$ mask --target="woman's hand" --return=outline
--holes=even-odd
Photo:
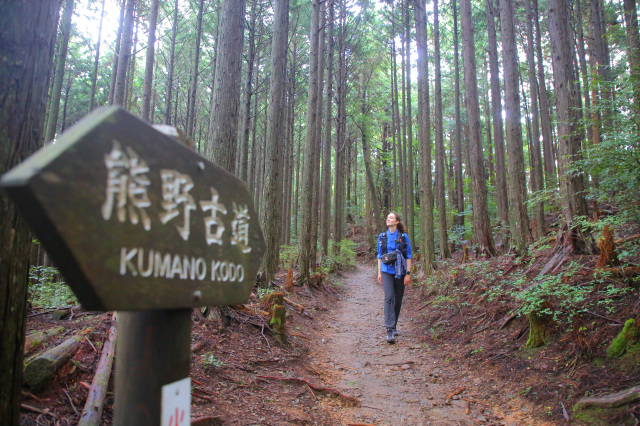
[[[411,283],[411,279],[409,274],[408,274],[404,276],[404,284],[405,286],[410,284]]]
[[[381,274],[380,270],[378,273],[378,277],[377,278],[379,283],[382,284]]]

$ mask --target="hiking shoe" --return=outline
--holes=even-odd
[[[397,328],[394,328],[392,329],[393,335],[394,338],[400,335],[400,334],[397,330]]]
[[[393,329],[389,328],[391,329],[387,329],[387,335],[386,339],[388,343],[392,344],[395,343],[395,336],[393,332]]]

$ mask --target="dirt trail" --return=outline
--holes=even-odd
[[[361,407],[342,407],[328,400],[325,407],[339,424],[418,425],[461,424],[523,424],[522,419],[515,421],[505,420],[504,415],[476,397],[475,387],[482,380],[471,376],[464,370],[448,363],[441,357],[437,358],[419,339],[423,331],[419,324],[418,291],[414,286],[408,287],[398,325],[399,337],[394,345],[386,343],[383,321],[383,289],[376,281],[375,267],[360,264],[355,271],[344,277],[345,292],[327,318],[323,345],[316,357],[323,370],[328,372],[328,381],[344,394],[360,398]],[[465,390],[449,399],[450,395],[463,388]]]

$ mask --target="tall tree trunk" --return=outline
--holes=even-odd
[[[170,44],[169,61],[167,65],[168,70],[167,73],[167,84],[165,96],[165,111],[164,124],[171,124],[171,113],[173,90],[173,78],[175,63],[175,47],[178,22],[178,0],[175,0],[174,7],[173,19],[172,34]]]
[[[597,99],[601,105],[600,109],[603,110],[600,137],[603,133],[602,125],[609,128],[612,122],[610,102],[612,99],[611,95],[610,80],[610,67],[608,57],[608,52],[607,37],[605,27],[605,19],[599,0],[590,0],[590,9],[591,13],[590,28],[592,46],[591,51],[591,57],[593,62],[594,70],[600,77],[599,91],[601,93],[595,95],[593,101],[595,105]]]
[[[493,118],[493,129],[495,153],[496,171],[496,189],[498,197],[498,216],[501,221],[505,225],[509,223],[507,188],[507,180],[505,164],[505,147],[503,127],[501,92],[499,76],[499,69],[495,22],[494,0],[486,0],[488,41],[491,87],[491,98]]]
[[[418,135],[420,150],[420,194],[421,216],[421,240],[420,247],[424,257],[425,267],[428,274],[432,272],[432,265],[435,260],[434,237],[433,199],[432,176],[430,119],[429,94],[427,35],[426,26],[427,25],[425,0],[414,0],[414,6],[418,63]]]
[[[115,47],[114,58],[111,75],[110,84],[110,88],[108,98],[108,104],[113,106],[114,100],[118,66],[120,55],[120,48],[121,44],[124,25],[124,21],[126,6],[126,0],[122,0],[121,5],[119,19],[119,24],[115,43]]]
[[[340,8],[340,24],[338,36],[338,67],[337,90],[337,117],[336,140],[334,191],[334,246],[333,253],[338,255],[338,243],[344,236],[345,184],[346,146],[346,92],[347,88],[346,83],[347,79],[346,64],[346,1],[342,0]]]
[[[276,0],[274,6],[274,31],[272,40],[271,63],[271,80],[267,135],[267,155],[265,189],[265,205],[268,207],[263,209],[263,227],[266,243],[266,251],[263,262],[267,283],[272,282],[279,263],[280,233],[279,219],[281,214],[282,194],[282,153],[280,140],[285,130],[284,112],[285,108],[285,93],[287,48],[289,19],[289,0]]]
[[[531,0],[525,0],[527,43],[526,49],[527,53],[528,71],[531,105],[531,118],[532,126],[531,149],[532,191],[539,192],[544,189],[542,159],[540,141],[540,128],[538,108],[538,87],[536,75],[536,67],[534,58],[533,17],[531,7]],[[540,237],[544,234],[544,205],[543,201],[539,201],[534,206],[534,216],[537,236]]]
[[[192,85],[190,91],[190,103],[187,115],[187,125],[186,132],[189,136],[193,136],[195,131],[196,113],[195,107],[196,103],[199,72],[200,49],[201,41],[204,0],[199,0],[198,11],[196,23],[196,36],[195,53]]]
[[[104,15],[105,4],[106,0],[102,0],[102,4],[101,11],[99,27],[98,32],[98,38],[96,44],[96,51],[95,55],[94,66],[91,78],[91,91],[89,107],[89,111],[93,110],[95,106],[95,98],[97,82],[97,78],[98,70],[100,55],[101,39],[103,23]]]
[[[334,1],[329,4],[329,18],[327,26],[327,69],[326,90],[325,113],[325,131],[323,143],[322,178],[322,187],[321,234],[321,244],[323,257],[328,255],[328,242],[330,234],[331,202],[331,148],[332,142],[331,138],[333,121],[332,120],[333,74],[333,61],[334,39],[333,35],[335,14],[334,9]]]
[[[471,179],[472,188],[473,222],[474,238],[479,252],[493,257],[496,253],[489,220],[486,181],[483,160],[480,120],[476,71],[474,33],[470,0],[461,0],[460,5],[462,26],[463,56],[465,91],[465,102],[468,120],[468,135]]]
[[[145,66],[145,74],[141,115],[142,120],[149,122],[152,91],[153,81],[153,71],[155,56],[156,28],[159,4],[159,0],[151,0],[151,3],[149,13],[149,31],[147,45],[147,52]]]
[[[138,39],[138,33],[140,21],[140,16],[137,12],[136,8],[134,7],[135,22],[133,39],[130,50],[130,58],[126,75],[125,91],[123,105],[126,110],[131,110],[133,104],[134,78],[136,70],[136,62]]]
[[[401,46],[400,50],[401,62],[401,73],[400,77],[401,87],[396,89],[401,91],[400,95],[402,110],[398,112],[398,124],[401,125],[398,140],[398,161],[399,181],[401,196],[401,205],[402,213],[406,215],[408,208],[407,181],[406,183],[407,175],[406,159],[407,131],[406,96],[406,64],[405,60],[406,56],[405,40],[405,33],[401,31]]]
[[[573,60],[571,56],[569,21],[567,6],[563,0],[549,0],[548,5],[549,27],[554,79],[557,107],[557,129],[559,153],[560,188],[563,214],[566,225],[557,241],[564,249],[578,253],[591,253],[593,250],[591,242],[579,236],[579,227],[573,222],[576,217],[587,213],[586,202],[583,195],[584,185],[582,174],[569,173],[575,161],[581,160],[579,134],[576,130],[575,109],[577,104],[574,80]]]
[[[0,39],[2,43],[2,54],[0,58],[0,176],[26,159],[42,145],[49,76],[52,65],[60,3],[56,0],[32,0],[16,2],[3,2],[0,6]],[[0,366],[0,417],[3,423],[14,425],[20,424],[20,404],[23,374],[23,349],[26,324],[27,292],[30,253],[32,236],[26,224],[4,192],[0,192],[0,300]]]
[[[127,0],[122,37],[119,52],[118,64],[116,76],[116,80],[114,94],[114,104],[125,107],[125,90],[128,67],[130,56],[133,32],[135,0]]]
[[[251,125],[251,137],[250,150],[251,152],[249,160],[248,180],[249,186],[255,195],[259,187],[256,180],[257,176],[257,169],[258,165],[257,158],[257,152],[258,148],[256,142],[256,133],[258,116],[258,112],[257,108],[259,95],[255,94],[253,97],[253,121]],[[256,92],[258,86],[257,82],[260,81],[260,70],[261,56],[256,57],[256,64],[255,68],[256,72],[255,78],[256,86]]]
[[[550,190],[555,189],[557,185],[557,178],[555,158],[553,144],[550,110],[550,103],[545,81],[544,65],[542,51],[542,41],[541,43],[542,34],[540,28],[538,6],[538,0],[533,0],[533,14],[536,33],[536,51],[538,82],[538,88],[540,96],[540,118],[542,133],[543,156],[545,177],[545,189]]]
[[[239,171],[238,175],[243,181],[248,181],[249,176],[248,172],[249,160],[249,144],[251,112],[251,105],[253,85],[253,76],[255,57],[255,45],[256,23],[257,12],[256,12],[258,0],[251,0],[250,22],[248,28],[248,45],[247,68],[244,95],[244,105],[242,114],[242,133],[240,145],[240,152]]]
[[[395,197],[394,204],[399,205],[403,205],[403,195],[404,187],[403,180],[402,159],[401,142],[402,138],[399,101],[400,93],[398,87],[398,80],[397,59],[396,61],[397,51],[395,45],[395,40],[394,21],[392,21],[392,84],[393,86],[392,101],[394,109],[394,133],[393,143],[394,157],[393,161],[394,165],[394,191]]]
[[[589,87],[591,86],[586,58],[584,34],[582,22],[583,20],[582,16],[581,2],[574,2],[577,22],[576,26],[577,38],[577,48],[580,70],[582,81],[584,101],[584,111],[591,111],[591,100]],[[585,124],[588,141],[593,141],[594,129],[594,124],[593,121],[591,126]]]
[[[410,5],[410,0],[406,0],[405,4],[406,18],[405,24],[406,58],[407,92],[407,143],[406,164],[407,174],[406,181],[407,189],[406,224],[408,231],[410,241],[414,241],[414,197],[413,172],[413,119],[412,115],[411,76],[411,27],[409,7]]]
[[[313,186],[316,142],[318,83],[318,45],[320,5],[318,0],[312,0],[312,15],[310,41],[310,57],[307,114],[307,126],[302,183],[301,221],[299,253],[299,282],[306,285],[309,275],[309,271],[315,260],[311,258],[312,219],[313,199]]]
[[[435,137],[436,159],[435,179],[436,183],[436,207],[438,211],[440,254],[443,259],[449,258],[450,254],[448,240],[447,213],[445,197],[445,178],[444,159],[445,155],[444,144],[443,115],[442,104],[441,71],[439,17],[438,0],[433,0],[434,14],[434,48],[435,70]]]
[[[454,218],[454,224],[459,227],[464,227],[464,217],[463,212],[465,211],[464,198],[464,186],[462,168],[463,163],[462,158],[462,126],[460,108],[460,81],[459,58],[459,40],[458,21],[457,0],[452,0],[453,6],[454,30],[454,82],[455,90],[454,98],[455,120],[454,140],[455,160],[455,175],[456,199],[457,214]]]
[[[64,89],[64,102],[63,113],[61,123],[61,133],[65,131],[67,126],[67,110],[70,92],[73,84],[73,78],[68,74],[66,81]]]
[[[58,50],[56,56],[56,64],[55,71],[51,93],[50,109],[48,113],[48,121],[44,141],[47,142],[54,139],[56,132],[59,113],[61,95],[62,91],[65,71],[66,59],[68,49],[74,5],[74,0],[65,0],[63,13],[61,19],[61,37],[58,43]]]
[[[397,80],[396,48],[395,43],[396,34],[395,31],[395,19],[393,13],[391,13],[390,21],[391,25],[391,44],[390,48],[391,84],[391,100],[392,134],[392,148],[393,158],[392,162],[393,166],[393,186],[392,190],[394,199],[393,197],[391,204],[398,204],[400,200],[399,188],[398,183],[399,179],[398,174],[397,147],[396,138],[399,137],[399,130],[398,117],[396,117],[396,113],[398,101]]]
[[[242,57],[245,8],[245,0],[227,0],[222,3],[221,20],[221,30],[217,47],[217,60],[213,92],[214,106],[211,119],[212,125],[212,131],[210,142],[212,149],[211,159],[224,169],[235,174],[235,162],[237,146],[238,128],[238,108],[240,101],[241,62]]]
[[[513,7],[513,0],[500,0],[500,11],[502,34],[503,69],[505,84],[505,120],[508,169],[508,186],[509,220],[511,235],[511,246],[515,248],[517,254],[521,256],[526,255],[528,244],[531,239],[526,203],[526,177],[524,167],[524,157],[520,106],[519,83],[519,69],[517,55],[517,47],[515,37],[515,13]]]
[[[318,91],[316,111],[316,128],[313,170],[317,171],[313,175],[313,198],[311,216],[311,233],[310,256],[312,260],[312,267],[315,268],[317,261],[317,252],[321,193],[320,182],[320,174],[317,173],[320,169],[322,150],[322,141],[323,103],[324,69],[325,63],[324,59],[326,27],[326,1],[321,4],[318,40]]]
[[[486,140],[488,158],[487,159],[489,172],[487,177],[490,184],[495,186],[495,163],[493,150],[492,127],[492,119],[491,121],[492,111],[489,99],[490,88],[489,83],[486,78],[484,81],[484,86],[482,89],[482,96],[484,104],[484,112]],[[488,64],[485,57],[484,65],[484,69],[488,69]]]
[[[640,38],[638,24],[636,0],[624,0],[623,3],[628,43],[627,57],[629,62],[631,81],[633,89],[633,103],[632,107],[636,116],[636,123],[640,131]]]
[[[376,191],[371,162],[371,157],[368,137],[369,129],[368,131],[369,121],[367,103],[367,96],[366,89],[363,89],[361,96],[361,112],[362,121],[359,126],[362,134],[362,148],[366,179],[366,185],[369,196],[376,218],[378,218],[378,223],[382,223],[379,217],[382,211],[379,199]]]

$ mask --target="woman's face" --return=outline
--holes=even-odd
[[[398,221],[397,217],[395,214],[391,213],[387,216],[386,221],[386,223],[388,227],[397,225]]]

